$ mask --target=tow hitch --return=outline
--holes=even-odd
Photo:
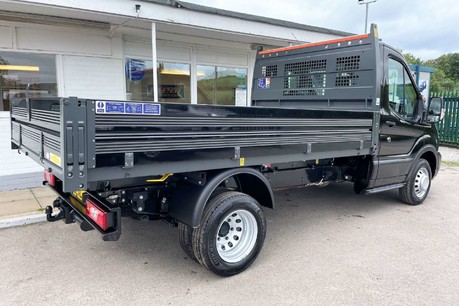
[[[48,222],[54,222],[63,219],[66,224],[74,223],[75,221],[79,223],[81,230],[85,231],[89,231],[94,229],[94,227],[76,213],[74,209],[67,204],[60,198],[58,198],[53,201],[53,207],[48,206],[45,209],[46,216]],[[59,212],[53,216],[53,208],[57,208]]]
[[[62,190],[49,186],[58,196],[53,202],[52,206],[47,206],[45,210],[47,221],[52,222],[62,220],[67,224],[78,222],[82,231],[88,231],[96,229],[102,234],[102,239],[105,241],[114,241],[118,240],[121,234],[121,207],[110,207],[94,198],[90,197],[84,199],[85,205],[82,202],[82,200],[76,198],[70,194],[62,192]],[[53,213],[53,206],[54,208],[56,212]]]
[[[47,221],[52,222],[54,222],[62,219],[65,218],[65,215],[69,216],[70,210],[69,212],[69,207],[64,207],[62,204],[62,199],[58,198],[53,201],[53,207],[50,206],[46,206],[45,211],[47,219]],[[51,214],[53,213],[53,208],[58,208],[59,212],[55,215]],[[73,223],[71,222],[65,222],[68,223]]]

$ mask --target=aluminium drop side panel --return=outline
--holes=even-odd
[[[337,110],[330,111],[283,108],[219,106],[209,105],[189,105],[166,103],[111,101],[97,101],[97,104],[107,107],[112,104],[126,110],[127,105],[140,104],[157,107],[159,111],[155,114],[98,111],[95,115],[95,135],[96,169],[89,169],[89,182],[159,175],[166,173],[179,173],[248,166],[259,166],[265,163],[278,163],[319,158],[328,158],[371,154],[371,131],[373,119],[371,112],[361,112]],[[134,167],[124,167],[124,153],[135,153]]]
[[[44,168],[53,171],[56,175],[60,177],[62,173],[61,163],[60,128],[60,117],[59,98],[37,98],[31,99],[20,98],[11,100],[11,141],[14,147],[18,148],[20,152],[31,158],[38,164]]]
[[[129,103],[147,105],[154,104],[162,110],[155,115],[124,113],[97,113],[94,108],[94,101],[75,98],[58,99],[50,105],[36,104],[56,110],[54,116],[58,123],[45,116],[36,116],[32,125],[27,118],[27,106],[16,110],[23,113],[14,120],[13,140],[37,162],[47,169],[51,169],[54,174],[63,181],[63,191],[69,192],[87,188],[95,182],[157,175],[248,166],[258,166],[262,164],[371,154],[371,139],[372,113],[337,110],[330,111],[283,108],[245,107],[137,102],[111,101],[101,102],[122,105]],[[48,157],[48,146],[43,146],[47,141],[54,146],[55,154],[60,160],[54,165]],[[135,153],[133,168],[125,167],[124,157],[126,153]]]

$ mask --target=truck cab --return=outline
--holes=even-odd
[[[369,187],[374,188],[400,184],[404,184],[409,174],[414,168],[413,162],[422,159],[428,162],[432,178],[438,173],[441,160],[441,156],[438,150],[438,134],[435,124],[428,117],[428,108],[431,103],[427,104],[426,97],[422,96],[402,55],[395,49],[381,42],[380,46],[381,62],[383,66],[383,76],[381,82],[381,102],[378,151],[377,156],[377,173],[374,180],[370,182]]]

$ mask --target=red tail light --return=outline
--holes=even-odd
[[[104,211],[100,208],[92,201],[90,199],[86,199],[86,212],[90,219],[91,219],[101,228],[105,231],[108,227],[108,213]]]
[[[54,187],[56,182],[56,179],[54,175],[50,172],[46,170],[44,170],[44,180],[47,181],[50,186]]]

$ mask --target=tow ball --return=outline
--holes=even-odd
[[[54,222],[62,219],[65,218],[65,210],[64,212],[65,207],[62,207],[62,201],[58,198],[53,201],[53,206],[54,207],[48,206],[47,205],[45,209],[46,217],[48,222]],[[59,212],[55,215],[51,214],[53,213],[53,207],[55,208],[58,208]]]

